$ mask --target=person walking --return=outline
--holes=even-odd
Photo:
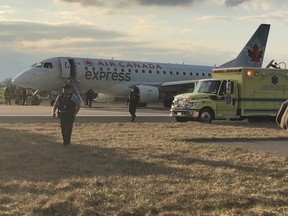
[[[92,107],[92,102],[94,98],[95,93],[94,92],[92,89],[89,89],[86,94],[86,104],[90,106],[88,107]]]
[[[27,95],[27,91],[24,87],[23,90],[22,97],[23,101],[22,99],[22,105],[26,105]]]
[[[136,87],[133,87],[131,92],[130,93],[128,97],[127,104],[129,104],[129,111],[131,115],[131,122],[134,122],[136,117],[136,110],[140,101],[139,89],[135,86]]]
[[[7,105],[11,105],[11,98],[12,96],[11,87],[7,86],[5,89],[4,93],[5,103]]]
[[[20,105],[22,105],[23,93],[23,92],[22,88],[18,86],[17,88],[16,86],[15,95],[15,104]]]
[[[73,124],[74,120],[80,109],[80,102],[77,96],[74,94],[70,92],[71,88],[70,84],[65,84],[62,89],[63,89],[62,94],[58,95],[53,106],[52,111],[52,115],[54,119],[56,116],[56,111],[58,108],[58,118],[60,119],[61,131],[64,145],[69,145],[71,141],[71,137],[73,128]]]

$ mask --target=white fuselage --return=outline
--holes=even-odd
[[[14,78],[13,82],[17,85],[22,87],[43,90],[60,90],[63,83],[72,78],[76,79],[84,92],[91,88],[96,92],[107,94],[117,97],[126,97],[131,90],[131,86],[141,84],[159,86],[163,83],[168,82],[203,79],[203,78],[211,78],[211,71],[213,67],[205,66],[178,64],[170,64],[145,62],[123,61],[100,59],[78,58],[54,57],[41,62],[24,71]]]

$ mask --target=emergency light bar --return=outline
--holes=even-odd
[[[253,71],[249,70],[247,71],[246,72],[246,77],[253,77]]]

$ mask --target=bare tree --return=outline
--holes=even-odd
[[[13,78],[6,78],[4,82],[7,86],[13,86],[12,79]]]

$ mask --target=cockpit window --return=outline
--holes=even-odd
[[[52,68],[52,63],[48,62],[45,62],[44,64],[44,68]]]
[[[40,63],[36,63],[31,66],[33,67],[40,67],[44,64],[41,62]]]

